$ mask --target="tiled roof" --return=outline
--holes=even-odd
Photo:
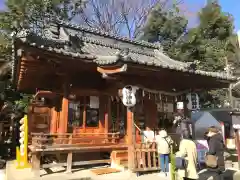
[[[195,70],[191,69],[191,63],[186,63],[174,60],[165,55],[161,50],[161,46],[157,44],[150,43],[143,41],[132,40],[124,37],[121,37],[104,32],[99,31],[94,29],[67,23],[62,21],[57,22],[59,23],[52,24],[48,27],[43,34],[36,34],[31,32],[23,31],[17,35],[17,38],[21,39],[23,42],[35,47],[49,51],[65,55],[74,57],[78,57],[88,59],[92,59],[96,64],[102,65],[113,64],[120,60],[149,66],[152,66],[170,69],[178,71],[187,72],[201,75],[206,76],[214,77],[226,80],[235,80],[237,77],[229,76],[225,73],[209,72],[199,70]]]

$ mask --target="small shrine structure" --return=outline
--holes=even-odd
[[[34,99],[29,106],[28,118],[29,146],[32,158],[31,164],[37,174],[41,168],[56,166],[56,164],[44,164],[41,157],[48,154],[60,156],[65,153],[67,163],[59,161],[57,165],[66,165],[69,172],[73,165],[91,164],[107,162],[117,165],[127,163],[129,168],[136,171],[146,170],[158,170],[159,166],[154,151],[141,151],[141,141],[140,130],[146,127],[156,130],[166,122],[170,123],[176,108],[176,101],[185,101],[186,93],[215,88],[228,88],[230,83],[235,82],[236,78],[223,73],[213,72],[207,72],[197,69],[196,63],[186,63],[177,61],[170,58],[163,53],[160,45],[121,37],[93,29],[67,23],[63,21],[57,21],[51,24],[41,33],[24,30],[14,36],[14,45],[12,70],[13,80],[18,91],[35,94]],[[126,109],[121,100],[121,91],[127,84],[138,87],[136,94],[136,104],[133,110]],[[110,157],[101,159],[103,153],[111,153]],[[136,159],[141,156],[141,163]],[[148,159],[145,163],[145,154]]]

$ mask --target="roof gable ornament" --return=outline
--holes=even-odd
[[[118,55],[120,59],[118,60],[122,60],[125,61],[129,60],[130,57],[129,54],[130,51],[129,48],[125,48],[121,50],[116,52],[116,55]]]
[[[101,65],[102,64],[106,65],[109,64],[113,64],[117,63],[117,62],[122,60],[123,61],[129,61],[131,57],[130,57],[129,53],[129,49],[127,47],[126,49],[118,50],[115,54],[115,55],[104,56],[100,55],[96,56],[95,60],[94,60],[96,63]]]
[[[71,49],[79,53],[82,53],[82,48],[84,45],[83,41],[79,37],[75,35],[76,36],[71,36],[70,34],[69,39],[69,44]]]
[[[196,71],[198,66],[200,62],[197,60],[196,60],[192,62],[187,62],[188,68],[188,70],[192,71]]]
[[[45,36],[47,38],[55,39],[59,39],[59,32],[60,26],[54,23],[50,23],[50,24],[45,27],[47,28],[44,28],[43,32],[43,36]]]

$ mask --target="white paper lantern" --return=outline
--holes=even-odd
[[[20,138],[19,140],[20,144],[23,144],[24,142],[24,138]]]
[[[24,145],[20,145],[20,155],[23,156],[24,156]]]
[[[24,131],[24,124],[20,126],[20,131]]]
[[[24,138],[24,131],[20,132],[20,137],[23,138]]]

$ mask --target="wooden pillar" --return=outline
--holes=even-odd
[[[39,153],[33,153],[32,156],[31,160],[32,162],[32,170],[34,174],[34,176],[39,177],[40,177],[40,161],[41,157]]]
[[[67,160],[67,166],[66,173],[71,173],[72,171],[72,162],[73,154],[71,150],[69,153],[68,151]],[[72,134],[69,138],[69,144],[72,144]]]
[[[56,133],[57,131],[57,122],[58,114],[57,113],[59,112],[57,112],[55,107],[54,106],[51,110],[51,122],[50,133]]]
[[[69,107],[68,94],[69,94],[68,91],[68,85],[66,82],[64,85],[64,95],[62,99],[62,108],[60,117],[59,128],[59,133],[65,133],[67,132],[68,118],[68,105]]]
[[[135,138],[135,134],[134,119],[134,115],[132,109],[128,108],[127,111],[127,136],[128,152],[128,169],[132,170],[134,167],[134,152]]]
[[[111,116],[110,118],[111,114],[111,98],[107,97],[106,103],[105,108],[106,106],[105,113],[105,119],[104,117],[105,121],[104,125],[105,133],[108,133],[109,129],[109,121],[111,121]]]
[[[141,137],[139,129],[135,127],[135,131],[136,143],[141,143]],[[134,116],[135,122],[138,127],[139,125],[139,111],[135,111]]]
[[[83,100],[84,107],[83,112],[83,131],[85,134],[86,130],[86,95]],[[80,101],[80,103],[81,103],[81,102]]]
[[[132,144],[133,142],[133,129],[132,125],[133,127],[133,121],[132,123],[133,119],[133,113],[129,108],[127,111],[127,142],[128,144]]]
[[[156,122],[158,122],[157,115],[157,106],[154,100],[152,100],[150,101],[151,105],[151,112],[150,116],[151,120],[150,118],[151,122],[151,129],[154,130],[158,127],[158,123]]]
[[[145,127],[148,127],[152,129],[152,130],[156,127],[157,117],[156,112],[157,114],[157,109],[155,104],[154,102],[150,100],[145,98],[144,102],[145,116],[146,120],[145,121]]]
[[[99,128],[101,133],[102,133],[104,128],[105,114],[105,109],[104,98],[102,95],[99,99],[100,102],[99,107]]]

